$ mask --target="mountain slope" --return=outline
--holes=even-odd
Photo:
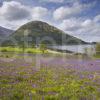
[[[0,38],[8,36],[15,31],[8,29],[7,29],[3,27],[0,26]]]
[[[51,45],[53,41],[53,45],[55,42],[57,46],[58,45],[62,45],[62,40],[64,45],[69,44],[77,44],[82,43],[80,44],[85,44],[85,42],[79,39],[64,33],[64,32],[55,27],[48,24],[44,22],[38,21],[34,21],[27,23],[19,28],[19,29],[9,36],[12,38],[16,39],[18,43],[18,45],[23,45],[24,41],[23,43],[23,36],[26,42],[26,39],[28,39],[28,42],[31,47],[33,44],[39,44],[40,42],[40,40],[46,40],[42,42],[49,45]],[[62,38],[63,37],[65,38]]]

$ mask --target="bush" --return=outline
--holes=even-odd
[[[31,51],[27,51],[27,53],[34,53]]]
[[[2,49],[1,52],[7,52],[7,49]]]
[[[40,49],[42,52],[43,54],[47,48],[46,44],[40,44]]]
[[[7,56],[6,54],[6,58],[9,58],[8,54]]]

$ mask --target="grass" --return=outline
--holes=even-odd
[[[0,59],[0,100],[100,100],[100,76],[97,75],[94,79],[94,76],[95,72],[87,71],[89,72],[84,72],[76,70],[73,68],[70,67],[75,66],[79,66],[76,61],[76,63],[75,64],[72,60],[71,64],[64,62],[62,64],[61,59],[61,57],[55,57],[52,62],[48,64],[43,61],[45,58],[45,57],[41,60],[39,69],[36,69],[36,66],[35,57],[33,58],[31,63],[27,62],[24,61],[22,56],[18,56],[14,61],[7,63],[9,62],[2,62],[2,56]],[[4,57],[7,58],[12,55],[8,52],[23,52],[23,50],[22,48],[2,47],[0,49],[3,52],[7,52],[7,54],[3,54]],[[41,53],[43,52],[39,49],[33,48],[32,48],[25,49],[25,52],[32,53]],[[90,66],[90,67],[94,66],[93,62],[90,63],[86,65],[87,67]],[[94,69],[95,69],[97,65],[98,68],[98,61],[97,63],[96,61]],[[83,66],[81,64],[80,66],[85,67],[85,60]],[[46,56],[46,59],[49,59],[49,56]],[[99,73],[100,72],[99,69],[97,73]],[[92,74],[92,78],[90,77]]]
[[[3,52],[10,52],[23,53],[23,48],[13,47],[0,47],[0,51]],[[43,53],[43,51],[38,48],[25,48],[24,51],[26,53]],[[44,53],[47,53],[47,50],[45,50]]]
[[[100,86],[95,85],[95,87],[93,81],[88,79],[89,78],[83,79],[79,79],[79,77],[74,75],[76,73],[71,70],[59,69],[52,68],[48,68],[42,67],[41,69],[33,74],[30,74],[28,75],[28,72],[20,72],[13,77],[14,76],[8,75],[10,76],[5,76],[5,75],[0,77],[1,80],[0,81],[1,84],[0,85],[2,91],[1,100],[30,100],[32,97],[32,100],[42,100],[44,97],[44,100],[63,100],[61,99],[68,100],[94,100],[93,98],[95,98],[95,100],[98,100],[100,99],[99,91],[96,89]],[[24,77],[27,75],[28,77]],[[60,72],[60,73],[57,72],[61,71]],[[70,73],[72,74],[69,74]],[[89,84],[86,84],[87,83]]]
[[[95,58],[100,58],[100,54],[95,54],[97,55],[94,55]]]

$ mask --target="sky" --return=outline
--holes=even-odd
[[[31,21],[38,20],[46,22],[62,30],[66,33],[72,35],[81,39],[85,41],[92,42],[100,42],[100,0],[0,0],[0,26],[2,26],[11,29],[16,30],[22,25],[26,23]]]

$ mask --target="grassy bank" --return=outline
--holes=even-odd
[[[10,52],[23,53],[44,53],[42,52],[47,53],[49,51],[45,50],[43,51],[38,48],[24,48],[26,49],[15,47],[0,47],[0,51],[3,52]]]

